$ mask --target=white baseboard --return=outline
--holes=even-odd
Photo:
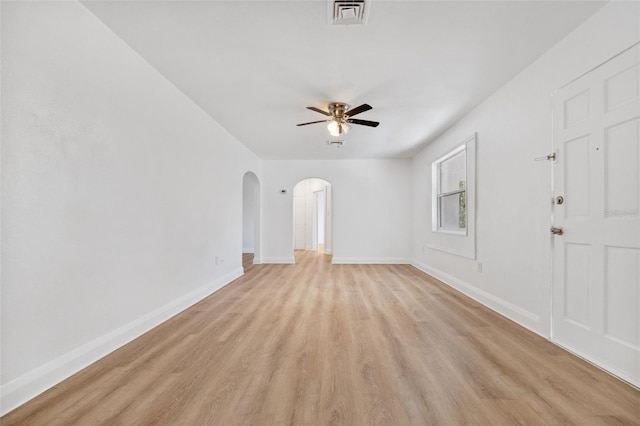
[[[293,264],[295,263],[295,259],[292,255],[291,257],[263,257],[261,260],[263,264]]]
[[[593,365],[597,368],[615,376],[619,379],[640,390],[640,381],[636,378],[630,376],[626,373],[612,367],[607,363],[587,355],[581,351],[577,350],[571,346],[554,339],[550,339],[552,343]]]
[[[263,263],[261,258],[259,256],[255,256],[254,254],[253,263],[254,264],[259,264]]]
[[[411,263],[406,259],[404,258],[384,257],[338,257],[334,256],[332,259],[332,264],[407,264]]]
[[[423,272],[430,275],[498,313],[539,335],[546,338],[540,330],[541,325],[539,316],[474,286],[437,269],[413,259],[410,264]]]
[[[238,268],[233,271],[209,284],[203,286],[135,320],[61,356],[5,384],[0,387],[0,417],[86,367],[150,330],[203,299],[238,278],[243,274],[242,268]]]
[[[242,252],[243,254],[248,253],[252,253],[250,254],[254,253],[254,248],[252,247],[250,248],[242,248]]]

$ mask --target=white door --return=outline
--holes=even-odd
[[[564,202],[554,201],[554,226],[563,230],[563,235],[553,235],[552,337],[557,343],[599,365],[635,385],[640,386],[640,163],[640,78],[639,67],[640,49],[635,46],[554,93],[554,143],[557,156],[554,166],[554,197],[563,196]]]

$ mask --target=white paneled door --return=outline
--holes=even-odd
[[[553,253],[552,336],[557,343],[596,363],[635,385],[640,386],[640,143],[640,48],[636,45],[556,92],[554,96],[554,139],[556,158],[554,165],[554,226],[559,234],[554,235]]]

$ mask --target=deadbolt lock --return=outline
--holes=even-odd
[[[560,227],[551,227],[550,232],[555,235],[563,235],[563,229]]]
[[[555,200],[556,204],[561,205],[563,204],[564,200],[563,196],[557,196]]]

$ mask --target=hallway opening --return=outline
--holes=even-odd
[[[324,179],[314,178],[308,178],[299,182],[294,186],[293,197],[293,250],[301,250],[314,251],[329,255],[333,255],[332,222],[332,184]]]
[[[246,172],[243,178],[242,195],[243,199],[242,210],[242,263],[245,273],[251,264],[261,264],[260,247],[260,184],[256,175],[252,172]]]

